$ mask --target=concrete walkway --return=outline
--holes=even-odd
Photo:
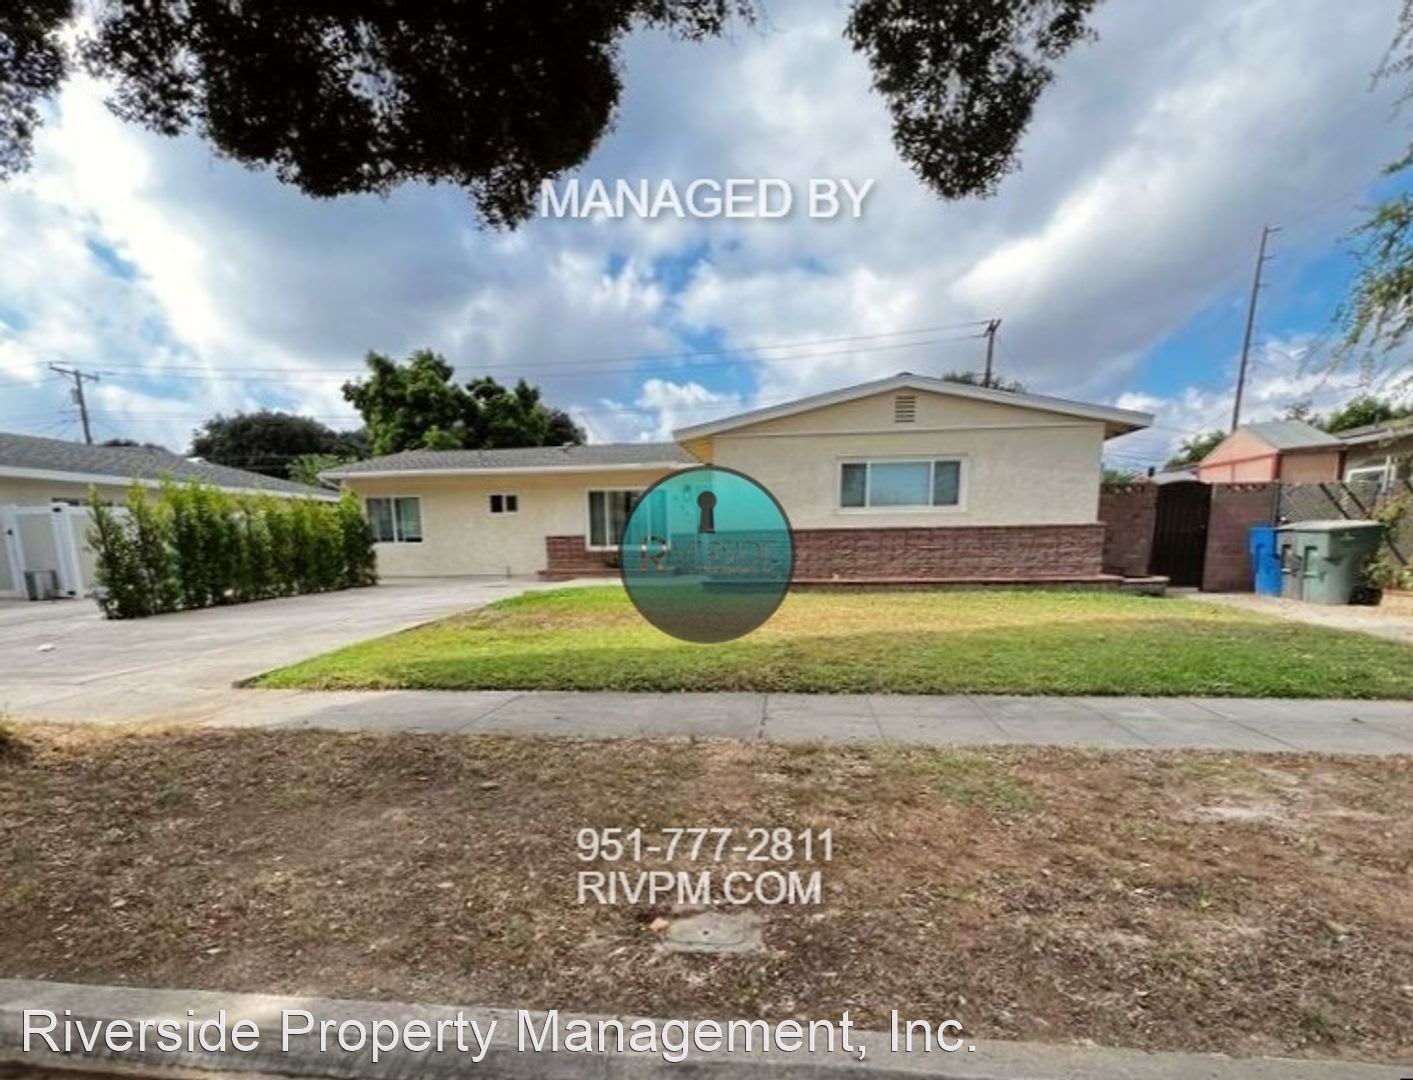
[[[234,688],[233,683],[261,672],[361,640],[393,632],[549,585],[527,579],[392,579],[371,588],[292,597],[122,621],[104,620],[93,600],[0,603],[0,709],[18,716],[66,721],[133,722],[161,719],[200,722],[238,706],[248,693]]]
[[[383,732],[500,733],[592,737],[697,737],[786,742],[884,742],[961,746],[1023,744],[1115,749],[1197,748],[1252,751],[1413,754],[1413,702],[1165,698],[1052,698],[997,696],[809,695],[736,693],[671,694],[403,691],[300,692],[251,690],[209,722],[219,726],[326,729]]]
[[[1413,616],[1392,613],[1379,607],[1322,605],[1281,598],[1258,596],[1248,593],[1207,593],[1193,591],[1184,595],[1191,599],[1322,627],[1360,632],[1413,645]]]

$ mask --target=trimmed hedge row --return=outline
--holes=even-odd
[[[237,496],[209,486],[167,484],[155,493],[136,485],[129,491],[125,514],[103,504],[93,489],[87,502],[94,516],[88,539],[97,555],[98,602],[107,618],[137,618],[171,611],[376,584],[376,568],[372,532],[355,497],[346,493],[337,503],[269,496]]]

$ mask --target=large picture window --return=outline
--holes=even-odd
[[[845,462],[840,465],[840,507],[846,509],[873,509],[955,507],[961,504],[962,462],[958,459],[941,458],[916,460],[878,460]]]
[[[643,493],[639,488],[618,490],[597,490],[588,492],[588,546],[592,548],[611,548],[618,544],[632,512]]]
[[[371,497],[366,499],[366,510],[375,542],[420,543],[423,539],[419,497]]]

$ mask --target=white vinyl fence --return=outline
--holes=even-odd
[[[26,572],[52,573],[57,583],[57,596],[78,597],[90,593],[94,586],[95,554],[86,541],[91,517],[87,507],[55,503],[47,506],[0,506],[0,593],[0,597],[25,599],[27,595]]]

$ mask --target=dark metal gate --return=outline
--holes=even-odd
[[[1178,587],[1197,587],[1201,585],[1206,551],[1211,500],[1211,486],[1195,481],[1183,481],[1161,485],[1159,489],[1149,573],[1168,576],[1171,585]]]

